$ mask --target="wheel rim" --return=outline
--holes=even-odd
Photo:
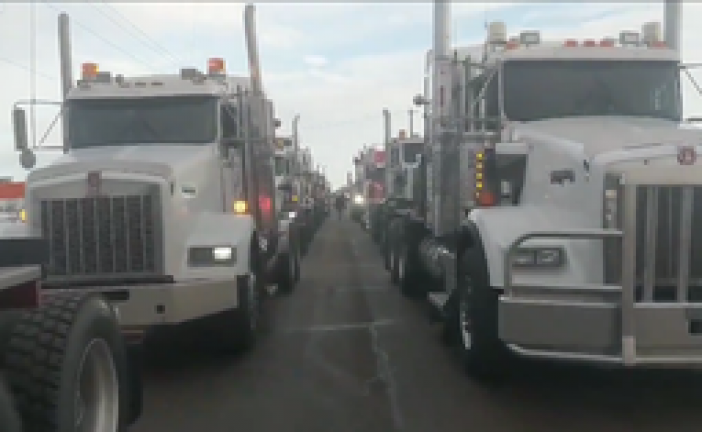
[[[470,306],[469,299],[472,288],[468,279],[461,290],[459,302],[459,324],[462,343],[465,350],[470,350],[472,343],[471,323],[469,310]]]
[[[249,282],[248,293],[249,315],[250,319],[249,321],[250,329],[254,330],[257,326],[258,314],[258,295],[256,287],[256,276],[252,274],[249,277]]]
[[[110,347],[103,339],[93,339],[83,353],[79,366],[77,376],[77,388],[75,396],[75,407],[74,416],[75,432],[88,432],[99,431],[114,432],[118,430],[119,416],[119,387],[116,368]]]

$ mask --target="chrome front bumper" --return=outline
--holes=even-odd
[[[513,242],[505,256],[504,291],[499,300],[499,336],[513,352],[523,356],[631,366],[647,366],[702,365],[702,302],[690,301],[690,241],[679,241],[677,275],[674,287],[675,299],[663,301],[655,299],[656,277],[649,272],[656,265],[647,260],[642,276],[637,274],[637,252],[652,257],[652,253],[646,253],[646,247],[655,247],[654,230],[644,230],[644,250],[637,251],[636,187],[652,188],[656,186],[638,182],[624,186],[623,217],[622,230],[571,230],[526,233]],[[617,239],[621,244],[621,283],[616,285],[548,286],[533,284],[513,284],[512,259],[517,250],[526,240],[545,239],[602,241],[606,239]],[[693,194],[687,192],[694,186],[682,184],[681,229],[689,228]],[[647,206],[648,220],[655,219],[656,206]]]

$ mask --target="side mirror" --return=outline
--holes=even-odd
[[[27,150],[29,148],[28,139],[27,125],[26,114],[25,110],[21,108],[14,108],[12,114],[12,120],[14,128],[15,148],[21,151]]]
[[[19,160],[20,164],[24,169],[28,170],[33,168],[36,164],[36,155],[29,149],[25,149],[21,151]]]
[[[283,123],[279,120],[281,119],[274,119],[274,126],[276,129],[280,127],[282,124]]]

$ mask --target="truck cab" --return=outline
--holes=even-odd
[[[640,32],[621,32],[619,39],[542,41],[540,33],[531,31],[508,38],[503,22],[490,24],[486,44],[452,50],[452,55],[433,60],[425,94],[414,101],[431,111],[426,124],[428,149],[424,160],[427,210],[421,222],[407,224],[397,252],[396,273],[404,293],[421,292],[436,306],[448,337],[458,344],[468,371],[482,377],[503,375],[507,372],[506,359],[514,355],[627,366],[654,365],[666,367],[701,364],[699,285],[695,267],[698,211],[702,211],[697,193],[702,184],[702,171],[697,160],[702,131],[682,118],[680,56],[661,41],[659,23],[646,23]]]
[[[67,90],[63,103],[64,155],[50,165],[32,170],[26,181],[25,205],[29,235],[47,240],[50,252],[43,285],[47,293],[89,290],[100,292],[115,305],[124,331],[140,338],[153,328],[202,321],[217,329],[210,341],[216,349],[235,350],[251,346],[256,339],[260,306],[270,283],[289,291],[297,279],[298,257],[289,231],[276,212],[275,180],[272,168],[274,133],[280,122],[274,118],[273,104],[262,91],[258,71],[250,77],[228,75],[222,58],[210,58],[205,73],[193,68],[182,69],[179,74],[132,77],[98,71],[97,63],[83,63],[81,79]],[[17,106],[13,111],[17,149],[30,161],[25,111]],[[256,51],[252,5],[245,10],[245,24],[250,50]]]

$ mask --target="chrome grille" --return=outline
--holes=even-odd
[[[635,297],[637,302],[702,302],[702,187],[665,185],[649,186],[638,186],[634,189],[636,194],[635,208],[624,209],[624,198],[619,200],[621,212],[635,211],[635,229],[625,233],[626,236],[635,235]],[[621,283],[621,268],[623,252],[620,242],[608,239],[605,243],[605,277],[607,283]],[[622,188],[621,192],[628,188]]]
[[[48,277],[90,276],[95,277],[152,275],[158,272],[157,248],[159,219],[158,202],[155,195],[130,195],[122,196],[68,199],[40,200],[42,235],[49,240],[51,253],[48,271]]]

